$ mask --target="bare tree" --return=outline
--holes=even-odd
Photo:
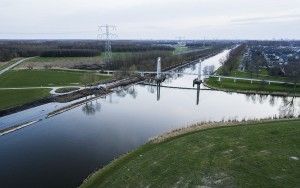
[[[29,70],[32,70],[33,69],[33,65],[29,64],[27,66],[26,64],[26,68]]]
[[[299,59],[295,59],[297,60],[291,61],[285,65],[285,71],[286,75],[291,82],[293,82],[294,86],[294,92],[295,94],[297,85],[300,81],[300,61]]]
[[[53,66],[51,64],[47,64],[43,66],[45,67],[43,68],[47,69],[51,69]]]

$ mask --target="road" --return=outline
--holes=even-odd
[[[13,64],[0,71],[0,75],[1,75],[9,70],[22,63],[27,60],[34,58],[35,57],[28,57],[30,58],[25,58],[20,60]]]

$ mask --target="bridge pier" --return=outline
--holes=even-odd
[[[162,82],[166,79],[165,75],[162,75],[161,72],[161,57],[158,57],[157,60],[157,68],[156,79],[155,77],[156,82],[160,84]]]
[[[197,78],[193,80],[193,88],[195,84],[196,86],[197,84],[197,88],[199,85],[199,88],[202,82],[201,77],[202,68],[201,67],[202,60],[200,58],[199,62],[198,71],[198,77]]]

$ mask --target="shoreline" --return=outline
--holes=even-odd
[[[89,101],[92,101],[100,97],[102,97],[112,93],[114,88],[120,87],[132,84],[137,83],[142,80],[139,78],[132,78],[130,79],[118,80],[114,82],[108,83],[111,84],[106,87],[108,88],[92,89],[91,88],[82,90],[72,93],[73,94],[70,99],[71,94],[61,95],[45,98],[47,99],[42,99],[39,101],[35,101],[31,106],[31,103],[27,105],[23,105],[23,108],[30,108],[49,103],[50,102],[69,102],[82,98],[93,95],[97,95],[96,96],[89,98],[67,105],[56,110],[50,112],[46,115],[45,119],[47,119],[65,112],[84,104],[85,103]],[[28,121],[9,126],[8,128],[0,129],[0,136],[1,136],[14,132],[18,130],[34,124],[42,120],[43,119],[36,119],[38,120]],[[15,109],[19,111],[20,108]]]
[[[131,83],[132,81],[136,81],[136,79],[141,79],[136,77],[135,78],[131,78],[126,80],[113,80],[110,82],[105,83],[111,85],[107,88],[103,89],[88,88],[70,93],[54,96],[56,95],[54,95],[44,98],[28,103],[10,108],[2,110],[0,110],[0,118],[15,113],[32,108],[46,104],[53,102],[55,102],[64,103],[69,102],[85,97],[95,94],[104,95],[110,92],[113,88],[127,85]]]
[[[134,76],[136,77],[116,80],[112,80],[104,83],[102,84],[106,84],[110,85],[108,88],[109,91],[100,92],[94,89],[89,89],[89,88],[67,94],[62,95],[58,96],[51,96],[28,103],[10,108],[2,110],[0,110],[0,118],[9,115],[42,105],[53,102],[58,102],[62,103],[69,102],[85,97],[95,94],[106,95],[106,94],[111,92],[111,89],[136,83],[143,80],[148,78],[149,77],[142,78],[138,76]],[[198,63],[197,59],[192,61],[185,61],[179,64],[164,68],[163,71],[166,71],[176,69],[187,66],[191,64]],[[214,52],[203,57],[201,58],[203,59],[207,59],[218,54],[222,52],[224,50],[220,50],[222,51]],[[126,80],[128,83],[124,82],[122,81]],[[117,86],[112,84],[117,83]],[[129,80],[134,80],[132,81]]]
[[[205,80],[203,83],[204,86],[209,88],[215,90],[226,92],[234,93],[245,94],[253,94],[264,95],[268,95],[282,97],[300,97],[300,94],[298,93],[294,94],[286,92],[275,92],[259,91],[245,90],[241,90],[229,89],[216,87],[209,85]]]

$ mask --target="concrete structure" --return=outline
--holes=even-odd
[[[193,88],[196,83],[197,87],[199,84],[199,87],[202,82],[201,78],[202,74],[202,69],[201,65],[202,61],[200,58],[199,62],[198,71],[198,75],[196,76],[198,76],[195,80],[194,78],[193,84]]]

